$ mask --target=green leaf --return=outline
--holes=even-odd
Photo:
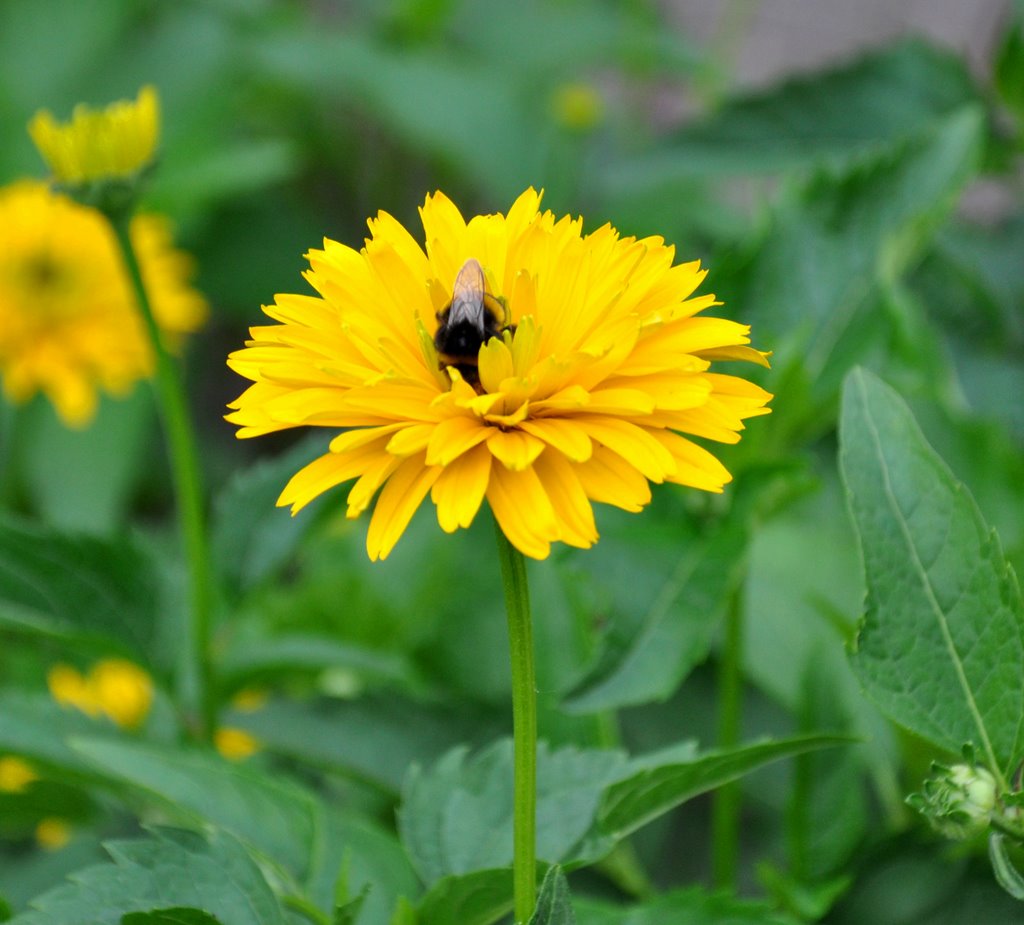
[[[121,917],[121,925],[220,925],[219,919],[199,909],[178,907],[145,912],[131,913]]]
[[[239,843],[224,832],[213,832],[208,836],[172,829],[153,829],[153,839],[107,843],[106,847],[114,862],[89,867],[75,873],[71,882],[45,893],[31,902],[32,910],[13,918],[14,925],[119,925],[124,913],[186,907],[207,910],[206,918],[142,918],[138,922],[205,924],[211,920],[222,925],[286,925],[284,916],[262,873]]]
[[[186,814],[189,821],[213,824],[222,828],[301,878],[307,875],[315,836],[314,803],[312,795],[281,777],[271,777],[249,766],[230,762],[213,753],[134,742],[112,742],[93,739],[74,739],[71,746],[113,780],[132,785]]]
[[[437,881],[422,898],[418,908],[417,925],[492,925],[512,910],[513,906],[512,872],[510,868],[476,870],[467,874],[447,876]]]
[[[996,879],[1000,886],[1010,895],[1020,901],[1024,901],[1024,877],[1014,865],[1010,858],[1006,845],[1006,837],[1001,833],[993,832],[989,837],[989,856]]]
[[[554,865],[546,873],[538,896],[536,908],[529,921],[529,925],[576,925],[576,919],[570,899],[568,884],[564,874],[558,865]]]
[[[410,857],[425,884],[431,885],[444,876],[511,864],[513,812],[512,795],[512,744],[504,739],[471,758],[466,747],[456,748],[441,759],[428,773],[415,766],[407,778],[398,815],[399,830]],[[537,857],[551,863],[564,859],[589,829],[604,786],[628,771],[630,766],[623,752],[563,748],[552,753],[542,741],[537,750]]]
[[[125,538],[110,540],[63,534],[49,529],[4,519],[0,524],[0,627],[76,642],[101,643],[106,650],[128,650],[134,657],[146,660],[151,656],[156,626],[158,578],[151,560],[138,545]]]
[[[665,894],[653,900],[634,906],[624,906],[586,898],[577,898],[574,902],[579,925],[692,925],[797,925],[797,920],[774,911],[765,902],[744,900],[722,893],[710,893],[698,886]]]
[[[811,750],[850,743],[848,738],[825,735],[811,735],[774,741],[767,740],[729,750],[705,752],[688,761],[669,763],[645,769],[612,785],[604,793],[596,822],[595,842],[589,846],[588,856],[601,856],[614,844],[648,823],[686,801],[736,779],[771,762]]]
[[[655,555],[665,548],[687,547],[666,580],[659,581],[657,592],[638,627],[622,620],[615,622],[604,639],[604,649],[596,664],[569,692],[563,707],[573,712],[596,712],[668,698],[695,665],[706,659],[730,587],[739,578],[747,532],[740,518],[729,518],[709,536],[694,535],[689,542],[673,537],[673,545],[666,547],[663,536],[646,534],[646,542],[622,544],[628,548],[616,551],[614,536],[606,540],[614,548],[594,581],[615,583],[616,575],[624,592],[635,593],[638,573],[645,551]],[[659,550],[647,550],[652,540],[660,545]]]
[[[969,740],[985,753],[993,771],[1008,770],[1019,759],[1024,740],[1024,607],[1015,575],[1005,562],[997,536],[986,526],[972,498],[927,443],[907,406],[890,388],[864,369],[849,374],[843,393],[840,460],[851,512],[860,540],[867,590],[865,612],[852,662],[867,692],[890,718],[946,750],[956,752]]]
[[[996,55],[994,69],[995,87],[1006,106],[1012,110],[1019,120],[1024,120],[1024,12],[1018,11],[1007,26]]]
[[[242,640],[227,649],[220,661],[219,672],[222,682],[229,689],[236,689],[252,683],[264,682],[276,676],[294,676],[303,672],[339,669],[351,672],[358,677],[410,687],[414,682],[414,672],[409,662],[400,654],[371,649],[325,636],[297,633]]]
[[[263,460],[234,474],[215,500],[211,522],[211,541],[212,553],[222,575],[235,593],[242,593],[272,575],[285,564],[316,520],[316,503],[301,516],[293,517],[287,509],[275,507],[276,501],[288,480],[301,468],[326,450],[324,439],[310,439],[302,442],[273,460]]]
[[[309,703],[274,699],[258,711],[232,716],[231,724],[248,730],[271,751],[358,777],[395,794],[399,793],[406,770],[414,763],[431,764],[460,742],[478,746],[494,740],[503,727],[489,717],[481,716],[456,703],[429,704],[387,693],[380,693],[349,700],[320,700]]]
[[[372,886],[364,907],[365,922],[384,922],[399,895],[416,895],[416,879],[395,838],[372,821],[326,806],[315,794],[282,776],[264,773],[255,766],[232,763],[213,753],[137,743],[111,743],[91,739],[74,741],[73,746],[111,779],[131,785],[178,813],[183,823],[200,826],[211,824],[228,831],[300,885],[319,908],[332,908],[339,869],[348,857],[351,888],[356,892],[369,882]]]

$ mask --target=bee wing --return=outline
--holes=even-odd
[[[471,258],[464,263],[455,280],[448,323],[454,326],[464,321],[483,331],[485,317],[485,297],[486,287],[484,272],[478,261]]]

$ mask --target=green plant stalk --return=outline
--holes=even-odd
[[[536,776],[537,714],[533,640],[526,568],[523,555],[513,547],[499,526],[495,522],[508,619],[512,688],[514,763],[513,874],[514,918],[517,925],[525,925],[533,913],[536,901]]]
[[[195,673],[194,712],[195,732],[201,740],[210,740],[215,724],[215,705],[212,696],[210,650],[212,596],[212,580],[203,506],[203,493],[195,438],[182,382],[175,362],[165,347],[147,295],[140,268],[130,235],[130,214],[111,216],[111,222],[126,265],[156,362],[155,388],[166,435],[175,491],[179,521],[189,574],[189,639],[191,662]],[[184,702],[188,700],[183,692],[187,685],[184,673],[179,692]]]
[[[722,749],[734,748],[739,744],[742,702],[742,638],[743,634],[742,595],[738,588],[731,596],[727,609],[725,624],[725,634],[718,670],[718,747]],[[712,882],[717,889],[734,890],[737,880],[741,794],[738,782],[733,782],[718,788],[714,796],[712,808]]]

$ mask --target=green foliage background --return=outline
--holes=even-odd
[[[272,504],[288,475],[326,443],[326,434],[238,443],[220,415],[243,385],[223,365],[275,292],[304,291],[302,253],[326,236],[357,245],[367,216],[385,208],[412,228],[425,192],[441,187],[465,212],[502,211],[527,184],[545,188],[545,206],[634,234],[664,234],[682,259],[701,258],[726,315],[753,324],[755,345],[774,354],[760,381],[776,395],[773,412],[720,454],[737,479],[722,498],[662,487],[642,517],[600,510],[601,543],[585,554],[565,549],[532,566],[541,713],[541,857],[570,871],[548,875],[535,922],[928,924],[1017,922],[1021,907],[995,885],[981,845],[949,847],[902,803],[937,759],[990,737],[992,760],[1009,779],[1021,757],[1021,604],[1013,571],[1024,567],[1024,225],[1020,168],[1024,121],[1024,39],[1012,8],[990,73],[973,74],[959,56],[911,37],[754,93],[730,92],[729,61],[669,30],[653,4],[589,0],[312,4],[239,0],[48,2],[0,5],[0,180],[42,173],[23,127],[41,105],[63,116],[79,100],[100,105],[154,82],[165,108],[161,164],[146,205],[172,215],[214,314],[190,347],[187,376],[210,490],[211,530],[221,589],[214,652],[225,723],[251,730],[265,749],[241,766],[182,745],[171,701],[184,606],[166,466],[149,392],[105,404],[89,431],[66,432],[45,404],[0,411],[0,753],[30,757],[46,776],[25,795],[0,794],[0,891],[22,922],[194,923],[489,923],[507,912],[509,850],[491,835],[510,826],[508,674],[503,601],[487,519],[450,538],[420,515],[386,564],[366,561],[363,523],[349,523],[335,494],[293,519]],[[43,679],[49,663],[129,655],[155,675],[162,690],[144,731],[132,737],[52,705]],[[800,756],[743,777],[739,890],[713,893],[708,800],[693,798],[781,756]],[[716,752],[717,674],[725,618],[743,634],[743,749]],[[575,128],[557,119],[558,90],[583,81],[604,100],[597,123]],[[68,847],[45,853],[31,843],[33,824],[57,807],[76,829]],[[668,132],[654,128],[659,100],[698,99],[696,116]],[[933,634],[949,621],[975,660],[959,675]],[[999,215],[973,220],[962,201],[980,183],[999,190]],[[935,608],[891,568],[917,557]],[[233,711],[231,695],[256,685],[272,693],[261,711]],[[844,484],[836,456],[841,408]]]

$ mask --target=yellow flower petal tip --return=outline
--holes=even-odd
[[[219,727],[214,734],[214,745],[218,752],[225,758],[232,761],[239,761],[249,757],[257,752],[260,748],[260,743],[256,738],[246,731],[235,727]]]
[[[123,398],[139,381],[151,377],[155,361],[113,233],[102,215],[37,181],[21,180],[0,189],[0,227],[4,243],[0,248],[0,380],[6,400],[20,405],[42,392],[68,427],[83,428],[93,421],[101,393]],[[205,299],[188,284],[193,271],[190,257],[173,247],[169,225],[161,215],[136,215],[131,221],[130,231],[156,316],[169,346],[177,347],[185,335],[200,327],[208,314]]]
[[[17,756],[2,756],[0,760],[0,792],[9,793],[23,793],[31,783],[38,779],[38,776],[29,763]]]
[[[230,367],[251,382],[227,415],[243,439],[303,425],[340,430],[328,451],[295,474],[279,498],[296,512],[319,495],[349,481],[348,517],[372,507],[366,546],[371,559],[386,558],[428,494],[445,533],[470,526],[485,500],[511,543],[528,557],[545,558],[555,542],[585,548],[597,541],[593,501],[639,512],[651,499],[649,482],[670,482],[719,493],[732,476],[700,440],[736,443],[747,419],[764,413],[772,396],[758,385],[716,369],[718,360],[765,364],[765,354],[751,347],[747,325],[701,314],[717,303],[712,295],[693,295],[706,275],[697,261],[675,264],[675,250],[658,237],[623,237],[610,224],[584,235],[582,220],[541,211],[539,192],[529,188],[503,213],[466,217],[441,192],[427,197],[420,211],[424,245],[385,212],[369,223],[370,237],[360,251],[330,240],[307,254],[315,296],[281,295],[264,310],[275,323],[253,328],[246,346],[230,355]]]
[[[96,110],[81,104],[76,106],[69,122],[61,123],[47,110],[38,111],[27,126],[30,136],[57,181],[64,184],[75,185],[111,179],[128,179],[148,167],[155,158],[160,129],[160,107],[158,94],[153,86],[143,86],[135,100],[120,100],[101,110]]]
[[[121,659],[106,659],[98,662],[85,676],[71,666],[60,664],[54,666],[48,671],[47,682],[51,695],[58,704],[75,708],[92,717],[104,716],[122,728],[135,729],[141,725],[149,713],[153,699],[153,683],[148,673],[132,662]]]

